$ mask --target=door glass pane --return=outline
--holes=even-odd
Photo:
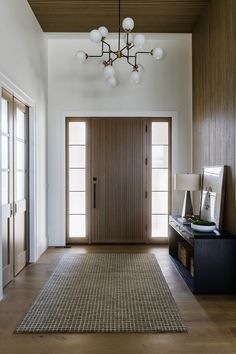
[[[1,151],[2,156],[1,161],[1,165],[2,169],[7,169],[9,166],[9,160],[8,162],[9,158],[8,145],[9,138],[7,136],[3,136],[2,134],[2,153]]]
[[[17,169],[24,170],[25,168],[25,143],[20,141],[17,141]]]
[[[69,190],[72,191],[85,191],[85,169],[70,169],[69,172]]]
[[[2,189],[2,205],[4,205],[8,204],[8,196],[9,178],[8,180],[9,173],[4,171],[3,173],[2,171],[2,183],[1,181],[2,185],[1,187]]]
[[[169,175],[169,125],[168,121],[152,122],[152,190],[152,226],[151,237],[168,237],[168,215],[169,207],[168,203]]]
[[[67,149],[68,157],[68,168],[67,172],[68,180],[67,189],[69,203],[67,212],[68,218],[68,228],[67,232],[69,238],[82,237],[86,237],[86,122],[78,121],[69,121],[67,125],[68,143]]]
[[[152,214],[168,214],[168,192],[153,192],[152,195]]]
[[[85,200],[85,192],[70,192],[69,195],[69,214],[84,214],[86,213]]]
[[[17,135],[16,133],[17,138],[24,140],[25,138],[25,115],[18,107],[17,109],[16,115],[17,123]]]
[[[152,190],[155,191],[168,191],[168,169],[152,169]]]
[[[153,215],[152,218],[152,237],[167,237],[168,235],[168,216],[166,215]]]
[[[69,146],[69,167],[72,168],[85,168],[86,161],[85,154],[85,146]]]
[[[25,172],[17,171],[17,175],[16,178],[17,180],[16,185],[17,189],[16,193],[17,201],[22,200],[25,198]]]
[[[6,99],[2,98],[1,103],[1,124],[2,122],[1,126],[2,132],[7,133],[9,132],[8,121],[8,101]]]
[[[77,144],[85,145],[86,141],[86,123],[84,122],[69,122],[69,143],[70,145]]]
[[[164,122],[153,122],[152,125],[152,144],[164,144],[168,145],[168,123]]]
[[[155,168],[168,168],[168,146],[154,146],[156,145],[152,146],[152,167]]]
[[[86,216],[84,215],[70,215],[69,218],[69,236],[73,238],[76,237],[86,237]]]

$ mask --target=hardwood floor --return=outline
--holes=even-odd
[[[52,354],[126,354],[186,353],[191,354],[221,354],[236,353],[236,296],[205,296],[194,296],[189,290],[169,259],[167,247],[147,246],[118,246],[114,245],[110,246],[88,246],[74,247],[70,249],[49,249],[36,264],[30,265],[20,273],[16,279],[5,289],[4,299],[0,303],[0,354],[16,354],[23,353],[41,354],[45,353]],[[14,329],[38,292],[47,280],[61,257],[65,253],[86,253],[89,252],[138,252],[155,253],[159,263],[188,328],[188,333],[179,334],[57,334],[39,335],[13,334]]]

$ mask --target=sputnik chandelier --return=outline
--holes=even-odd
[[[99,44],[101,43],[101,55],[89,55],[82,50],[79,50],[76,54],[79,63],[84,63],[89,58],[101,58],[105,59],[101,63],[105,80],[110,87],[115,87],[119,84],[116,76],[116,72],[113,65],[116,60],[121,59],[125,59],[132,68],[130,78],[133,83],[138,84],[140,83],[144,68],[139,62],[139,56],[143,54],[148,54],[153,56],[157,60],[161,60],[164,55],[164,50],[161,48],[155,48],[150,51],[141,51],[146,41],[144,34],[133,34],[132,31],[134,28],[134,20],[127,16],[122,23],[122,27],[125,33],[124,38],[125,46],[121,47],[121,0],[119,0],[119,18],[118,45],[116,50],[112,49],[110,44],[106,40],[109,34],[108,29],[104,26],[102,26],[97,29],[93,29],[90,33],[90,40],[94,43]],[[137,49],[136,53],[131,49]]]

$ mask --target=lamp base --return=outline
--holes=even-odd
[[[193,209],[192,204],[190,191],[185,191],[185,195],[184,200],[182,213],[181,217],[183,218],[188,215],[188,216],[192,216],[193,214]]]

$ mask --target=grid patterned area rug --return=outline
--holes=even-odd
[[[154,255],[140,254],[87,254],[67,255],[63,256],[57,267],[23,319],[16,329],[15,333],[49,333],[62,332],[66,333],[97,332],[183,332],[187,330],[182,322],[180,314],[159,266]]]

